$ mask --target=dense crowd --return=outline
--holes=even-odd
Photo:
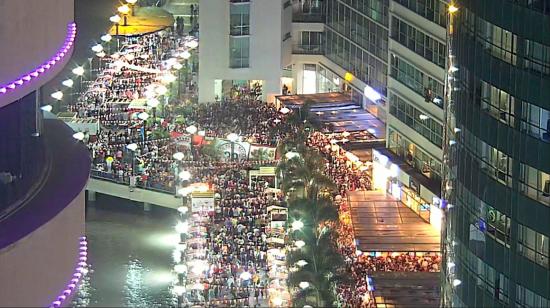
[[[188,158],[196,157],[189,145],[178,141],[174,136],[184,134],[189,125],[194,125],[208,137],[224,138],[233,132],[252,144],[275,146],[293,132],[284,115],[271,106],[258,100],[261,90],[261,85],[255,85],[250,89],[239,89],[235,100],[204,104],[192,104],[183,122],[178,122],[175,112],[180,102],[167,100],[161,120],[157,121],[154,109],[152,119],[138,117],[145,109],[130,109],[130,101],[148,96],[147,92],[156,90],[150,85],[158,85],[170,57],[185,43],[176,36],[154,34],[133,39],[114,56],[103,60],[107,68],[97,79],[76,104],[68,106],[68,110],[76,113],[79,118],[97,118],[101,125],[98,135],[85,136],[92,157],[94,175],[128,183],[132,186],[137,186],[174,191],[179,184],[177,170],[188,170],[191,174],[191,182],[207,183],[219,197],[214,211],[200,215],[194,214],[190,245],[192,257],[208,264],[195,278],[199,286],[188,293],[187,301],[212,306],[265,306],[268,280],[266,219],[268,206],[284,204],[282,196],[268,191],[264,183],[250,182],[242,172],[258,166],[275,165],[275,161],[258,161],[217,162],[202,160],[177,161],[173,156],[178,151]],[[349,307],[370,307],[374,303],[367,289],[367,275],[376,271],[439,271],[440,255],[419,255],[403,254],[374,257],[356,251],[349,206],[345,197],[349,191],[371,189],[369,167],[359,162],[326,134],[314,132],[308,136],[307,145],[318,150],[326,159],[326,174],[336,183],[335,206],[339,208],[340,222],[333,228],[338,228],[338,250],[345,257],[347,269],[353,278],[353,284],[336,286],[340,304]],[[367,132],[349,137],[359,140],[373,138]],[[128,150],[128,144],[137,144],[137,150]],[[194,88],[192,78],[186,88]]]
[[[201,292],[190,292],[186,299],[192,304],[199,304],[211,307],[242,306],[265,306],[267,294],[268,276],[267,252],[268,248],[266,231],[267,209],[270,205],[280,205],[282,201],[282,195],[269,192],[263,182],[249,182],[240,171],[248,167],[239,163],[227,164],[223,163],[205,168],[195,169],[195,179],[206,180],[219,197],[214,211],[203,215],[196,215],[194,219],[195,224],[204,228],[205,232],[191,239],[192,244],[198,238],[205,239],[200,244],[192,245],[189,254],[190,258],[196,258],[199,254],[199,259],[207,262],[199,274],[190,278],[201,285]]]

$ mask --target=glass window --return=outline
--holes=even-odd
[[[520,168],[521,173],[520,176],[520,189],[523,194],[548,206],[550,206],[550,175],[537,169],[525,164],[521,163]]]
[[[249,67],[249,37],[230,37],[230,68],[244,68]]]
[[[392,27],[391,32],[393,40],[394,39],[412,51],[418,54],[433,63],[445,69],[446,53],[445,45],[419,30],[394,16],[392,19]]]
[[[515,101],[513,96],[506,92],[497,88],[486,82],[482,80],[481,83],[481,108],[487,112],[491,116],[507,124],[512,127],[514,126],[514,105]]]
[[[249,35],[250,33],[250,15],[249,17],[250,9],[250,4],[246,3],[239,4],[234,4],[230,5],[230,34],[234,36]]]
[[[525,226],[518,223],[518,252],[525,257],[538,264],[546,268],[550,268],[549,265],[549,258],[550,254],[549,247],[549,237]]]
[[[521,129],[527,132],[533,136],[550,143],[550,111],[532,104],[526,102],[522,102],[522,116]]]

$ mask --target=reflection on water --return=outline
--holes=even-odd
[[[174,227],[177,216],[175,211],[155,207],[151,213],[144,213],[140,206],[125,200],[98,195],[96,206],[87,206],[86,217],[86,233],[88,239],[90,271],[82,283],[72,305],[76,307],[94,306],[99,307],[159,307],[174,306],[178,300],[171,294],[170,287],[174,277],[171,271],[174,265],[172,256],[174,231]]]

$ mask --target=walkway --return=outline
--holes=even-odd
[[[439,277],[440,273],[422,272],[377,272],[371,275],[375,289],[373,293],[378,307],[439,307],[440,292],[439,281]]]
[[[400,202],[382,192],[370,191],[355,191],[349,193],[349,200],[352,213],[352,220],[354,228],[355,237],[358,242],[358,246],[361,251],[368,252],[411,252],[415,251],[426,252],[439,252],[440,238],[439,232],[429,224],[425,222],[415,213]]]

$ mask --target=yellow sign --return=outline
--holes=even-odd
[[[354,77],[350,72],[346,72],[344,78],[346,81],[351,82],[354,78]]]

